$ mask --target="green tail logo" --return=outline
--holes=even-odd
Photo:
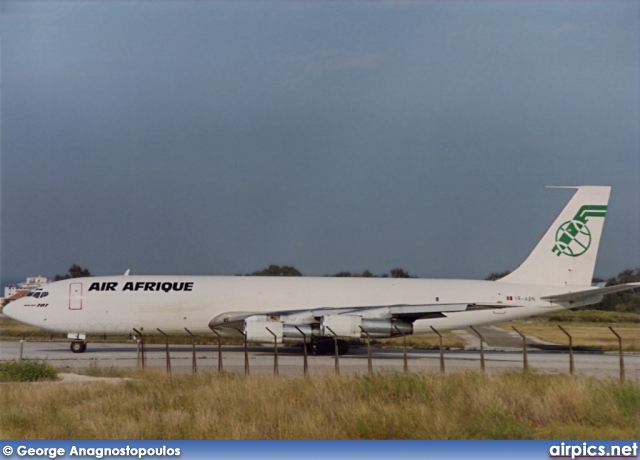
[[[605,217],[607,205],[586,205],[581,207],[572,220],[563,223],[556,232],[555,241],[557,242],[551,250],[558,256],[563,254],[572,257],[576,257],[585,253],[591,245],[591,234],[587,225],[588,217]]]

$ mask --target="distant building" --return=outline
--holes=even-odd
[[[35,277],[28,277],[25,283],[13,284],[5,287],[4,295],[5,301],[9,301],[18,298],[32,290],[41,286],[48,283],[48,278],[41,276]],[[18,297],[15,296],[19,294],[23,294]]]

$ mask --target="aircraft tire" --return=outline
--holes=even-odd
[[[87,346],[85,341],[79,341],[75,340],[77,341],[72,341],[70,345],[70,350],[74,353],[81,353],[85,352]]]
[[[338,347],[338,354],[340,355],[344,355],[348,353],[349,349],[349,343],[344,340],[339,340],[337,341]]]
[[[312,353],[315,355],[327,355],[333,347],[331,342],[327,340],[321,340],[312,342],[311,347]]]
[[[335,353],[335,346],[333,340],[321,340],[311,343],[311,350],[314,355],[327,355]],[[341,355],[347,354],[349,350],[349,344],[344,340],[338,340],[338,354]]]

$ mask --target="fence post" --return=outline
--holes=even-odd
[[[620,374],[620,380],[623,381],[625,380],[624,362],[623,355],[622,339],[620,335],[610,326],[609,327],[609,328],[614,335],[618,338],[619,346],[619,352]]]
[[[240,333],[243,335],[244,341],[244,357],[245,375],[250,375],[249,361],[248,354],[248,348],[247,335],[244,331]]]
[[[367,338],[368,358],[368,369],[369,375],[373,373],[372,361],[371,350],[371,338],[368,332],[363,329],[362,326],[358,326],[364,334],[366,334]]]
[[[170,360],[169,343],[167,334],[164,333],[161,329],[157,328],[158,331],[165,337],[166,351],[166,370],[168,375],[171,375],[171,364]]]
[[[432,326],[429,327],[438,335],[439,339],[440,362],[440,369],[441,373],[445,374],[445,367],[443,349],[443,339],[441,334]]]
[[[303,347],[304,365],[303,370],[304,368],[304,377],[308,377],[308,362],[307,343],[306,336],[298,326],[293,326],[302,334],[303,338]]]
[[[479,337],[480,341],[480,345],[481,363],[481,369],[482,373],[485,373],[485,359],[484,355],[483,344],[484,340],[481,334],[472,326],[470,326],[470,329]]]
[[[403,337],[403,369],[404,373],[408,373],[408,363],[407,359],[406,340],[406,336],[395,324],[394,327]]]
[[[196,337],[190,330],[185,327],[184,329],[191,335],[192,339],[192,374],[196,374],[197,373],[196,354]]]
[[[19,361],[22,361],[23,359],[23,354],[24,342],[25,342],[24,335],[20,341],[20,354]]]
[[[138,349],[140,354],[140,358],[141,364],[142,369],[145,369],[145,347],[144,336],[137,329],[133,328],[134,333],[135,332],[139,335],[140,339],[138,343]]]
[[[335,364],[335,370],[336,376],[340,374],[339,360],[338,345],[338,340],[337,336],[333,330],[330,327],[326,326],[329,331],[333,334],[334,338],[334,344]]]
[[[525,335],[524,335],[514,327],[511,328],[515,331],[522,337],[523,341],[523,369],[526,374],[528,371],[527,349],[526,344],[526,339]]]
[[[277,339],[277,335],[273,332],[267,327],[265,327],[268,332],[274,337],[274,375],[276,378],[279,374],[278,367],[278,352]]]
[[[574,373],[574,362],[573,349],[572,336],[560,325],[558,325],[559,329],[569,338],[569,347],[570,369],[570,374],[573,375]]]
[[[222,338],[220,334],[216,331],[213,328],[212,330],[216,335],[218,339],[218,371],[219,373],[223,372],[222,351]]]

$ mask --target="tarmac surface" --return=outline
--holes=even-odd
[[[0,360],[26,359],[43,359],[67,373],[88,368],[133,368],[142,367],[142,354],[136,342],[89,342],[85,353],[74,354],[69,349],[69,342],[44,341],[40,342],[1,341],[0,346]],[[574,353],[575,374],[608,379],[620,379],[620,362],[618,353]],[[522,371],[524,362],[522,349],[504,347],[499,349],[491,346],[489,341],[485,346],[484,360],[486,372]],[[542,373],[569,373],[569,353],[527,349],[527,368]],[[443,350],[445,373],[475,370],[481,370],[481,356],[479,350]],[[409,372],[441,372],[440,350],[407,349],[407,364]],[[371,367],[373,372],[402,372],[404,368],[403,353],[401,349],[372,349]],[[301,347],[278,347],[278,370],[280,375],[303,376],[304,357]],[[274,347],[254,346],[248,348],[248,366],[250,374],[272,374],[274,370]],[[364,374],[369,372],[367,346],[352,346],[348,354],[339,357],[339,369],[341,373]],[[170,345],[170,365],[172,373],[193,373],[193,350],[191,345]],[[218,345],[196,345],[196,372],[218,372]],[[245,372],[245,357],[243,346],[222,346],[222,362],[224,371],[241,373]],[[145,367],[165,371],[167,364],[165,345],[145,345],[144,361]],[[309,354],[308,359],[308,371],[311,376],[335,371],[335,356],[316,356]],[[640,381],[640,354],[626,353],[624,357],[625,379]]]

